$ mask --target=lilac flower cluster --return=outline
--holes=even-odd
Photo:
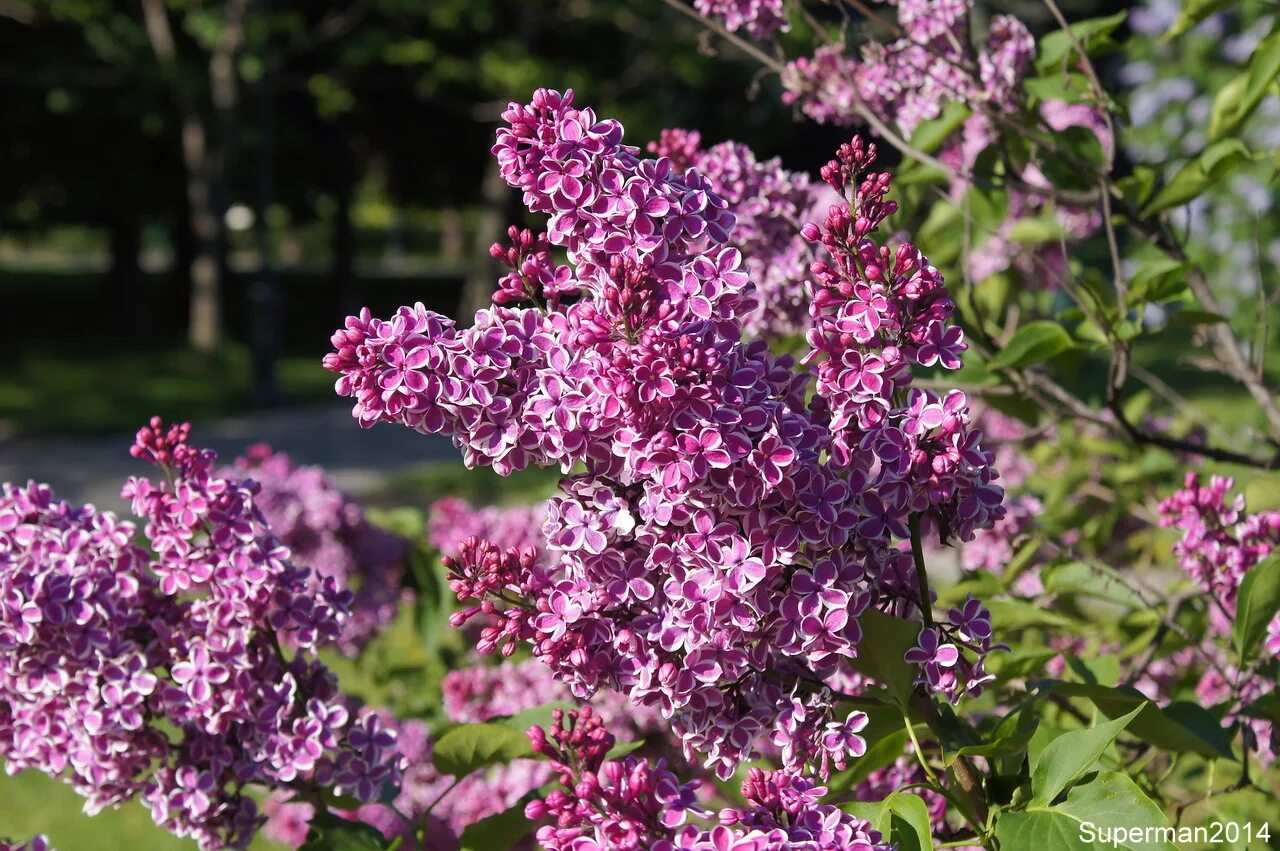
[[[338,637],[351,598],[330,580],[314,582],[308,570],[295,566],[256,505],[256,484],[214,475],[215,453],[189,446],[189,425],[166,427],[157,419],[141,431],[131,453],[162,468],[164,481],[130,477],[124,488],[152,551],[132,543],[136,528],[111,514],[59,501],[46,485],[4,486],[0,494],[0,735],[0,753],[10,774],[33,768],[69,783],[84,797],[89,814],[138,796],[150,805],[154,821],[177,835],[194,837],[202,848],[245,847],[262,822],[253,799],[242,792],[246,784],[314,790],[326,787],[369,800],[399,777],[394,741],[373,716],[354,716],[315,649]],[[281,649],[281,640],[299,649],[290,659]]]
[[[1183,535],[1173,549],[1181,567],[1208,595],[1210,632],[1224,639],[1232,633],[1236,611],[1236,598],[1243,576],[1280,547],[1280,511],[1248,512],[1243,494],[1232,497],[1233,478],[1213,475],[1206,485],[1195,472],[1186,475],[1183,488],[1170,495],[1159,505],[1161,526],[1176,526]],[[1232,665],[1232,655],[1209,642],[1199,649],[1210,661],[1195,690],[1206,706],[1226,702],[1225,726],[1240,725],[1251,749],[1267,764],[1280,757],[1280,730],[1269,720],[1249,717],[1241,712],[1243,707],[1269,693],[1275,684],[1256,673],[1245,674]],[[1264,651],[1280,657],[1280,615],[1270,622]]]
[[[658,141],[649,143],[650,152],[669,158],[680,172],[695,167],[710,181],[714,191],[729,202],[738,219],[730,241],[743,253],[745,270],[756,287],[760,306],[755,312],[742,318],[743,333],[768,339],[804,333],[808,323],[804,283],[808,276],[810,249],[798,232],[802,223],[839,198],[824,183],[812,184],[806,174],[784,170],[778,158],[761,161],[743,144],[726,141],[703,150],[699,132],[679,129],[663,130]]]
[[[890,848],[868,823],[819,802],[827,790],[804,777],[784,771],[765,772],[754,767],[748,771],[741,790],[747,807],[721,810],[715,827],[707,828],[685,823],[690,816],[705,818],[712,815],[697,804],[697,781],[682,784],[661,760],[653,764],[630,755],[613,761],[605,758],[615,742],[588,708],[567,715],[558,712],[549,732],[537,726],[529,731],[534,750],[548,757],[563,787],[528,805],[525,814],[532,819],[555,819],[536,832],[541,847],[550,851],[630,851],[637,848],[652,851],[784,851],[867,851]]]
[[[319,584],[331,578],[337,587],[351,591],[350,612],[335,643],[346,655],[355,655],[363,645],[392,621],[400,605],[411,600],[410,592],[403,590],[403,564],[408,542],[369,523],[358,501],[340,489],[328,474],[319,466],[297,466],[284,452],[274,452],[265,443],[250,447],[223,476],[252,480],[258,487],[254,502],[282,544],[288,547],[296,561],[311,566],[313,583]]]
[[[826,680],[858,653],[858,617],[869,605],[910,616],[918,602],[911,555],[900,547],[912,523],[936,537],[965,539],[1000,516],[1000,490],[960,393],[941,397],[908,388],[912,366],[958,366],[963,345],[937,272],[909,245],[890,254],[867,237],[886,210],[887,175],[857,189],[866,162],[846,152],[824,172],[838,193],[855,186],[854,206],[843,202],[804,234],[827,247],[833,258],[816,269],[812,369],[771,354],[763,342],[743,342],[739,318],[752,310],[756,298],[739,250],[728,245],[735,216],[696,166],[680,173],[668,159],[642,160],[622,140],[622,126],[573,105],[572,95],[539,89],[530,105],[510,105],[494,148],[503,175],[533,211],[552,214],[547,240],[566,249],[580,297],[566,305],[529,292],[533,306],[482,309],[467,331],[421,307],[403,308],[390,321],[351,316],[326,361],[362,423],[384,420],[452,435],[469,465],[488,463],[502,474],[532,464],[581,469],[546,506],[546,555],[469,538],[447,564],[454,592],[478,603],[453,615],[454,625],[485,615],[478,650],[511,653],[523,642],[581,699],[608,688],[662,712],[686,750],[724,778],[767,742],[790,772],[809,766],[823,774],[863,752],[861,712],[837,719]]]
[[[963,606],[949,610],[946,622],[928,626],[920,634],[917,645],[906,653],[905,660],[920,667],[919,681],[931,691],[956,704],[963,695],[980,695],[984,684],[996,678],[985,671],[985,658],[994,650],[1003,650],[1008,648],[992,641],[993,631],[989,612],[971,594]]]
[[[698,12],[704,16],[719,19],[730,33],[742,29],[750,36],[761,40],[772,38],[776,33],[788,31],[790,26],[783,0],[694,0],[694,5]]]
[[[910,386],[913,367],[958,369],[965,346],[962,329],[947,322],[955,309],[937,269],[911,244],[879,245],[871,238],[885,218],[898,209],[895,202],[885,200],[891,184],[889,174],[871,172],[877,151],[857,138],[823,169],[823,176],[837,191],[848,187],[853,201],[832,206],[823,224],[806,224],[804,237],[825,246],[832,259],[813,262],[809,360],[816,359],[817,391],[825,403],[831,434],[830,453],[835,464],[847,472],[856,489],[867,492],[858,531],[869,538],[891,535],[907,539],[910,515],[921,514],[941,531],[940,538],[966,540],[1001,517],[1003,489],[996,485],[992,454],[981,448],[981,432],[971,428],[966,396],[957,390],[942,396]]]
[[[980,154],[998,140],[998,116],[1014,116],[1023,97],[1019,84],[1036,52],[1034,40],[1023,23],[1007,15],[993,15],[984,44],[972,48],[969,35],[971,3],[966,0],[888,0],[898,11],[898,38],[888,43],[871,40],[863,44],[860,57],[851,55],[844,44],[823,44],[810,55],[790,62],[783,74],[785,102],[797,104],[806,115],[821,123],[860,124],[870,112],[909,140],[921,122],[937,118],[947,103],[967,103],[972,112],[960,130],[943,142],[937,157],[956,172],[951,194],[958,200],[969,187]],[[1033,163],[1018,176],[1026,188],[1015,183],[1009,187],[1007,217],[990,233],[977,233],[968,260],[968,274],[977,281],[1014,266],[1032,279],[1054,285],[1066,275],[1066,256],[1057,240],[1025,247],[1012,239],[1015,222],[1049,212],[1044,190],[1052,185]],[[1114,157],[1114,141],[1098,106],[1047,100],[1039,105],[1040,121],[1052,132],[1080,126],[1095,133],[1108,160]],[[1081,239],[1096,233],[1101,223],[1099,211],[1059,204],[1051,211],[1068,239]]]

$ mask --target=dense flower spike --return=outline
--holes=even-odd
[[[455,626],[483,615],[478,648],[510,654],[523,643],[581,699],[608,688],[662,712],[686,750],[724,778],[766,746],[790,773],[808,767],[823,775],[862,753],[862,712],[837,717],[827,680],[845,681],[860,638],[858,616],[870,606],[910,617],[918,604],[911,554],[900,546],[915,523],[933,538],[964,538],[1000,517],[1000,489],[958,392],[941,397],[913,389],[903,405],[892,390],[908,388],[912,366],[956,368],[963,346],[937,272],[909,245],[884,254],[868,236],[890,208],[887,175],[849,186],[869,165],[874,153],[857,140],[826,173],[835,193],[854,191],[853,202],[833,205],[827,224],[806,226],[805,237],[824,244],[832,258],[814,267],[814,370],[742,338],[740,317],[750,314],[756,297],[731,231],[735,216],[696,165],[680,173],[670,159],[642,160],[622,142],[621,126],[573,106],[572,95],[540,90],[528,106],[511,105],[494,149],[504,175],[534,212],[551,213],[548,241],[566,248],[580,296],[568,305],[528,295],[535,306],[486,308],[466,332],[421,307],[404,308],[391,321],[351,317],[326,362],[363,423],[384,420],[452,434],[469,465],[490,464],[501,474],[533,464],[580,468],[547,504],[543,547],[519,549],[468,538],[446,562],[454,592],[477,603],[453,616]]]
[[[888,174],[870,171],[876,159],[876,148],[855,137],[821,172],[833,187],[851,192],[851,202],[833,205],[822,225],[806,224],[805,237],[824,246],[832,258],[812,263],[810,358],[817,358],[817,392],[826,403],[831,433],[830,456],[868,496],[864,499],[859,531],[870,537],[887,533],[907,539],[909,516],[921,513],[941,531],[941,538],[966,540],[1001,517],[1003,489],[994,484],[993,456],[980,446],[980,432],[971,428],[966,397],[957,390],[942,396],[910,386],[913,367],[958,369],[965,346],[961,329],[948,323],[956,307],[948,296],[939,273],[915,247],[905,242],[892,249],[870,239],[885,218],[897,210],[896,203],[885,199],[891,182]]]
[[[355,655],[366,642],[390,624],[400,605],[412,599],[403,589],[403,564],[408,542],[370,524],[358,502],[340,488],[320,466],[298,466],[283,452],[274,452],[264,443],[249,448],[223,476],[252,480],[258,486],[254,504],[261,510],[276,537],[290,550],[295,560],[312,568],[311,582],[318,588],[328,579],[353,594],[337,643],[346,655]]]
[[[539,844],[550,851],[608,851],[698,849],[702,851],[784,851],[868,851],[888,847],[868,823],[819,802],[827,790],[805,778],[785,771],[766,772],[753,768],[748,771],[741,790],[748,806],[719,811],[717,826],[705,828],[686,823],[690,816],[704,819],[712,815],[697,804],[697,781],[682,784],[663,762],[650,763],[631,756],[609,761],[606,755],[615,742],[588,708],[570,713],[557,712],[550,731],[535,727],[528,731],[535,750],[550,759],[563,787],[528,805],[525,814],[534,819],[552,818],[554,823],[538,829]]]
[[[759,160],[749,148],[736,142],[724,142],[703,150],[699,132],[668,128],[648,150],[669,158],[679,171],[695,166],[711,183],[714,191],[729,202],[738,220],[729,241],[743,253],[744,268],[757,288],[759,307],[741,320],[746,335],[777,339],[805,332],[808,324],[807,305],[804,290],[811,250],[799,234],[799,225],[839,198],[823,183],[811,184],[807,175],[783,169],[779,159]]]
[[[295,566],[255,503],[256,484],[213,474],[214,453],[189,445],[189,425],[167,427],[157,419],[140,432],[132,453],[163,468],[165,481],[131,478],[124,486],[152,552],[131,543],[136,528],[108,513],[59,501],[45,485],[4,486],[0,498],[0,653],[0,752],[10,773],[32,768],[64,780],[85,796],[88,813],[138,796],[149,804],[156,822],[179,836],[192,836],[204,848],[245,847],[262,822],[253,799],[242,793],[245,784],[333,789],[368,800],[399,778],[393,740],[372,716],[354,716],[314,649],[338,637],[351,598],[330,580],[314,582],[308,570]],[[282,653],[281,642],[300,649],[291,658]]]

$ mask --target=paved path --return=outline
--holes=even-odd
[[[321,464],[332,473],[341,486],[356,493],[368,492],[384,476],[428,462],[458,458],[448,439],[419,434],[403,427],[381,424],[367,430],[359,428],[350,415],[350,405],[342,401],[320,405],[254,413],[213,422],[194,424],[193,437],[196,444],[218,450],[221,459],[229,461],[251,444],[262,442],[289,453],[299,463]],[[121,511],[127,507],[119,497],[120,485],[129,474],[141,474],[146,466],[128,456],[132,433],[114,436],[79,438],[17,438],[0,440],[0,481],[40,480],[53,486],[59,495],[73,502],[91,502],[100,507]]]

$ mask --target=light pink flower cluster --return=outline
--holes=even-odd
[[[976,235],[969,259],[969,276],[977,281],[1012,267],[1033,279],[1051,285],[1059,284],[1068,269],[1061,239],[1022,247],[1013,241],[1013,228],[1017,221],[1042,215],[1047,211],[1046,196],[1034,189],[1049,190],[1053,184],[1035,164],[1028,164],[1019,177],[1030,189],[1012,183],[1006,190],[1008,204],[1005,219],[990,233]],[[1062,131],[1072,127],[1081,127],[1094,134],[1108,162],[1114,157],[1114,141],[1099,109],[1092,105],[1050,100],[1039,104],[1041,120],[1053,131]],[[940,159],[963,175],[972,173],[982,152],[997,141],[998,131],[988,116],[979,114],[968,117],[955,140],[949,142],[939,154]],[[1084,239],[1096,233],[1101,225],[1101,213],[1096,209],[1059,204],[1051,211],[1068,241]],[[952,182],[951,194],[958,202],[971,183],[960,176]]]
[[[1011,104],[1021,74],[1034,55],[1034,40],[1023,24],[1013,17],[998,15],[992,18],[987,42],[977,53],[977,69],[973,68],[965,46],[969,44],[969,3],[964,0],[897,0],[901,37],[890,43],[867,41],[859,59],[849,55],[843,44],[820,46],[813,56],[791,62],[783,75],[786,102],[799,104],[802,110],[817,122],[847,124],[860,123],[858,108],[866,108],[909,138],[920,122],[938,117],[944,105],[954,101],[1004,109]]]
[[[432,761],[433,740],[426,725],[416,720],[397,722],[387,718],[388,728],[396,730],[398,744],[406,763],[403,780],[390,806],[382,802],[369,803],[343,815],[379,829],[388,839],[401,838],[403,851],[457,851],[460,837],[466,827],[515,806],[525,795],[551,781],[555,774],[545,761],[522,758],[459,778],[439,773]],[[263,834],[294,849],[304,844],[316,809],[311,803],[290,798],[288,794],[276,794],[263,806],[268,817]],[[426,828],[422,842],[413,834],[416,825]]]
[[[723,142],[706,149],[701,147],[701,135],[696,131],[667,129],[648,147],[651,152],[670,159],[676,169],[683,171],[694,166],[710,181],[714,191],[729,202],[738,219],[730,241],[743,253],[745,269],[757,289],[759,309],[742,319],[743,333],[767,339],[802,334],[808,326],[807,303],[804,287],[812,251],[798,233],[803,222],[820,214],[828,204],[840,201],[825,183],[812,184],[805,173],[785,170],[778,158],[760,161],[747,146],[734,142]]]
[[[694,0],[694,6],[700,14],[721,20],[727,30],[732,32],[742,29],[750,36],[759,39],[769,39],[779,32],[789,31],[790,26],[783,0]]]
[[[261,824],[256,805],[243,790],[246,784],[307,789],[329,788],[368,800],[399,779],[393,738],[370,716],[355,717],[314,650],[338,637],[350,598],[329,580],[316,583],[275,537],[255,503],[256,485],[214,475],[215,453],[190,446],[188,425],[166,428],[155,420],[140,432],[132,454],[162,468],[164,481],[130,477],[124,488],[151,550],[134,545],[135,527],[91,506],[74,508],[41,485],[3,486],[0,501],[0,751],[11,774],[31,768],[68,782],[85,797],[88,813],[139,796],[150,805],[155,822],[179,836],[193,836],[203,848],[245,847]],[[281,641],[300,649],[290,657],[282,651]]]
[[[498,717],[513,715],[531,708],[561,701],[576,702],[566,686],[543,664],[533,659],[519,662],[505,661],[501,664],[456,669],[445,675],[442,684],[445,714],[453,721],[463,723],[482,723]],[[636,706],[616,692],[602,690],[592,697],[591,704],[594,713],[612,734],[630,741],[663,728],[661,716],[654,707]]]
[[[514,806],[523,796],[549,782],[555,773],[547,762],[525,759],[471,774],[453,786],[454,777],[440,774],[432,762],[432,739],[425,725],[417,721],[396,722],[388,717],[384,720],[398,731],[397,746],[405,758],[406,766],[400,790],[393,803],[399,813],[420,824],[430,808],[426,850],[457,849],[458,838],[466,827]],[[567,689],[537,659],[457,669],[446,674],[442,683],[445,717],[453,723],[483,723],[558,701],[576,702]],[[660,716],[653,709],[632,706],[617,692],[600,692],[592,698],[592,710],[613,736],[632,742],[662,728]],[[303,845],[314,811],[312,805],[281,794],[270,799],[266,808],[268,820],[263,833],[294,848]],[[382,804],[367,804],[350,815],[378,828],[388,837],[403,836],[405,851],[415,851],[420,847],[393,810]]]
[[[543,504],[524,506],[474,506],[465,500],[454,497],[446,497],[435,502],[430,506],[426,532],[428,543],[442,555],[457,556],[462,543],[471,537],[489,541],[502,549],[513,548],[521,550],[531,547],[540,548],[546,546],[542,531],[546,512]]]
[[[320,466],[297,466],[284,452],[274,452],[265,443],[251,447],[224,475],[253,481],[257,486],[255,503],[282,544],[288,547],[297,562],[311,566],[311,581],[318,585],[331,578],[338,588],[352,592],[349,614],[335,643],[346,655],[355,655],[366,642],[389,625],[401,604],[411,601],[411,593],[403,589],[403,564],[408,542],[370,524],[357,500],[341,490]]]
[[[766,772],[753,768],[748,771],[741,790],[747,806],[719,811],[716,826],[707,828],[685,823],[690,815],[703,819],[712,815],[697,804],[697,781],[682,784],[663,762],[650,763],[633,756],[610,760],[605,757],[615,742],[588,708],[567,714],[558,712],[549,731],[536,726],[529,731],[534,750],[546,756],[559,776],[561,788],[528,805],[525,813],[532,819],[554,818],[554,824],[539,827],[537,838],[547,851],[677,851],[785,851],[869,851],[890,848],[868,823],[819,802],[827,790],[808,779],[785,771]]]
[[[1247,512],[1244,495],[1230,496],[1235,481],[1231,477],[1213,476],[1207,485],[1202,483],[1198,474],[1188,472],[1182,489],[1171,494],[1159,507],[1161,525],[1177,527],[1183,535],[1173,549],[1181,567],[1210,597],[1210,624],[1220,635],[1230,635],[1234,623],[1237,591],[1246,573],[1280,546],[1280,511]],[[1280,653],[1280,622],[1280,618],[1270,627],[1269,652]]]
[[[529,293],[534,306],[483,309],[467,331],[421,307],[403,308],[391,321],[352,316],[326,361],[363,423],[385,420],[452,435],[469,465],[487,463],[503,473],[533,464],[581,468],[547,504],[546,555],[469,539],[447,563],[454,593],[479,602],[453,616],[455,626],[484,614],[479,650],[511,652],[523,642],[581,699],[607,687],[662,711],[690,756],[726,777],[769,742],[789,771],[809,766],[822,773],[862,753],[862,712],[837,718],[826,680],[858,653],[858,616],[870,605],[911,616],[918,601],[911,557],[900,545],[913,521],[934,535],[964,539],[999,517],[1001,492],[960,393],[941,397],[908,388],[912,366],[957,366],[963,346],[937,272],[909,245],[887,254],[868,238],[886,208],[887,175],[873,178],[874,192],[858,188],[865,165],[845,157],[825,170],[837,192],[855,189],[854,206],[843,202],[806,235],[828,247],[833,259],[816,272],[812,370],[771,354],[763,342],[742,342],[740,318],[754,307],[754,289],[730,240],[734,214],[695,166],[681,174],[668,159],[642,160],[623,142],[621,125],[574,107],[571,94],[539,90],[530,105],[510,105],[495,148],[502,174],[534,212],[551,213],[549,242],[566,248],[580,297],[566,305]]]

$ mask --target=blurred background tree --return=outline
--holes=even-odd
[[[0,291],[7,305],[0,326],[19,354],[0,368],[0,432],[110,430],[135,422],[138,408],[206,417],[249,405],[328,397],[328,380],[317,364],[328,334],[345,313],[363,304],[382,312],[415,300],[465,317],[486,300],[495,275],[486,247],[500,237],[519,207],[488,162],[487,147],[502,108],[538,86],[578,89],[582,101],[623,119],[639,146],[668,126],[697,127],[708,142],[737,138],[761,153],[811,171],[844,132],[794,121],[773,87],[749,62],[723,62],[699,26],[658,0],[367,0],[282,3],[267,0],[0,0],[0,93],[6,108],[5,132],[0,135]],[[1084,16],[1107,3],[1078,0],[1067,11]],[[71,395],[83,400],[80,413],[66,414],[56,402]],[[75,334],[52,334],[43,318],[53,315]]]

